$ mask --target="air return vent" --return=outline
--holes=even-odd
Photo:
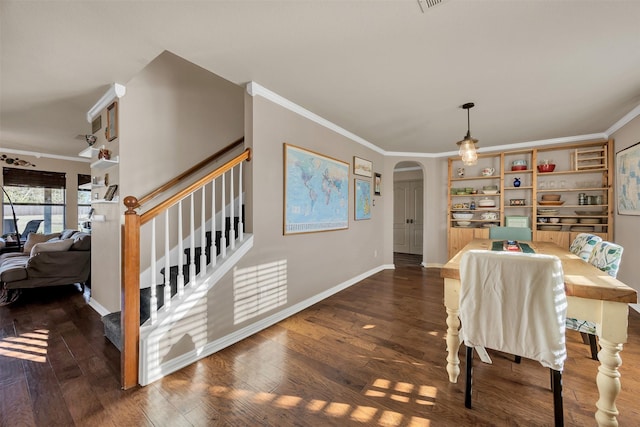
[[[442,3],[447,0],[417,0],[418,3],[422,12],[423,13],[424,13],[426,9],[436,6]]]

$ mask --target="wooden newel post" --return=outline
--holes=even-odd
[[[137,199],[131,195],[124,198],[124,204],[127,208],[125,213],[123,234],[122,238],[123,244],[123,263],[121,287],[121,319],[122,341],[121,364],[121,385],[124,390],[138,385],[140,302],[140,217],[135,210],[139,205]]]

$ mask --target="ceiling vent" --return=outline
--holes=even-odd
[[[422,12],[423,13],[424,13],[426,9],[436,6],[442,3],[447,0],[417,0],[417,1]]]

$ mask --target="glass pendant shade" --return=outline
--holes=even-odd
[[[475,165],[477,162],[477,153],[475,144],[478,140],[474,138],[473,139],[468,133],[465,139],[456,143],[460,146],[459,150],[459,154],[461,157],[464,165]]]
[[[466,103],[462,105],[462,108],[467,110],[468,128],[467,133],[463,140],[456,143],[459,145],[459,154],[461,157],[464,165],[475,165],[477,162],[477,155],[476,146],[475,144],[479,141],[476,139],[471,137],[470,132],[470,121],[469,110],[474,107],[474,103]]]

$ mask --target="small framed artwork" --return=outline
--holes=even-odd
[[[118,185],[109,185],[105,194],[105,195],[104,199],[108,201],[112,201],[117,191]]]
[[[616,188],[618,214],[623,215],[640,215],[640,142],[639,142],[616,153],[616,162],[615,166],[616,172]]]
[[[374,195],[379,196],[381,195],[381,174],[379,173],[375,173],[374,182]]]
[[[354,180],[355,184],[355,220],[366,220],[371,219],[371,182],[368,180],[356,179]]]
[[[354,155],[353,166],[355,175],[365,176],[368,177],[372,177],[372,162],[358,157]]]
[[[113,102],[107,109],[107,116],[106,139],[109,141],[111,141],[118,137],[118,111],[117,102]]]

